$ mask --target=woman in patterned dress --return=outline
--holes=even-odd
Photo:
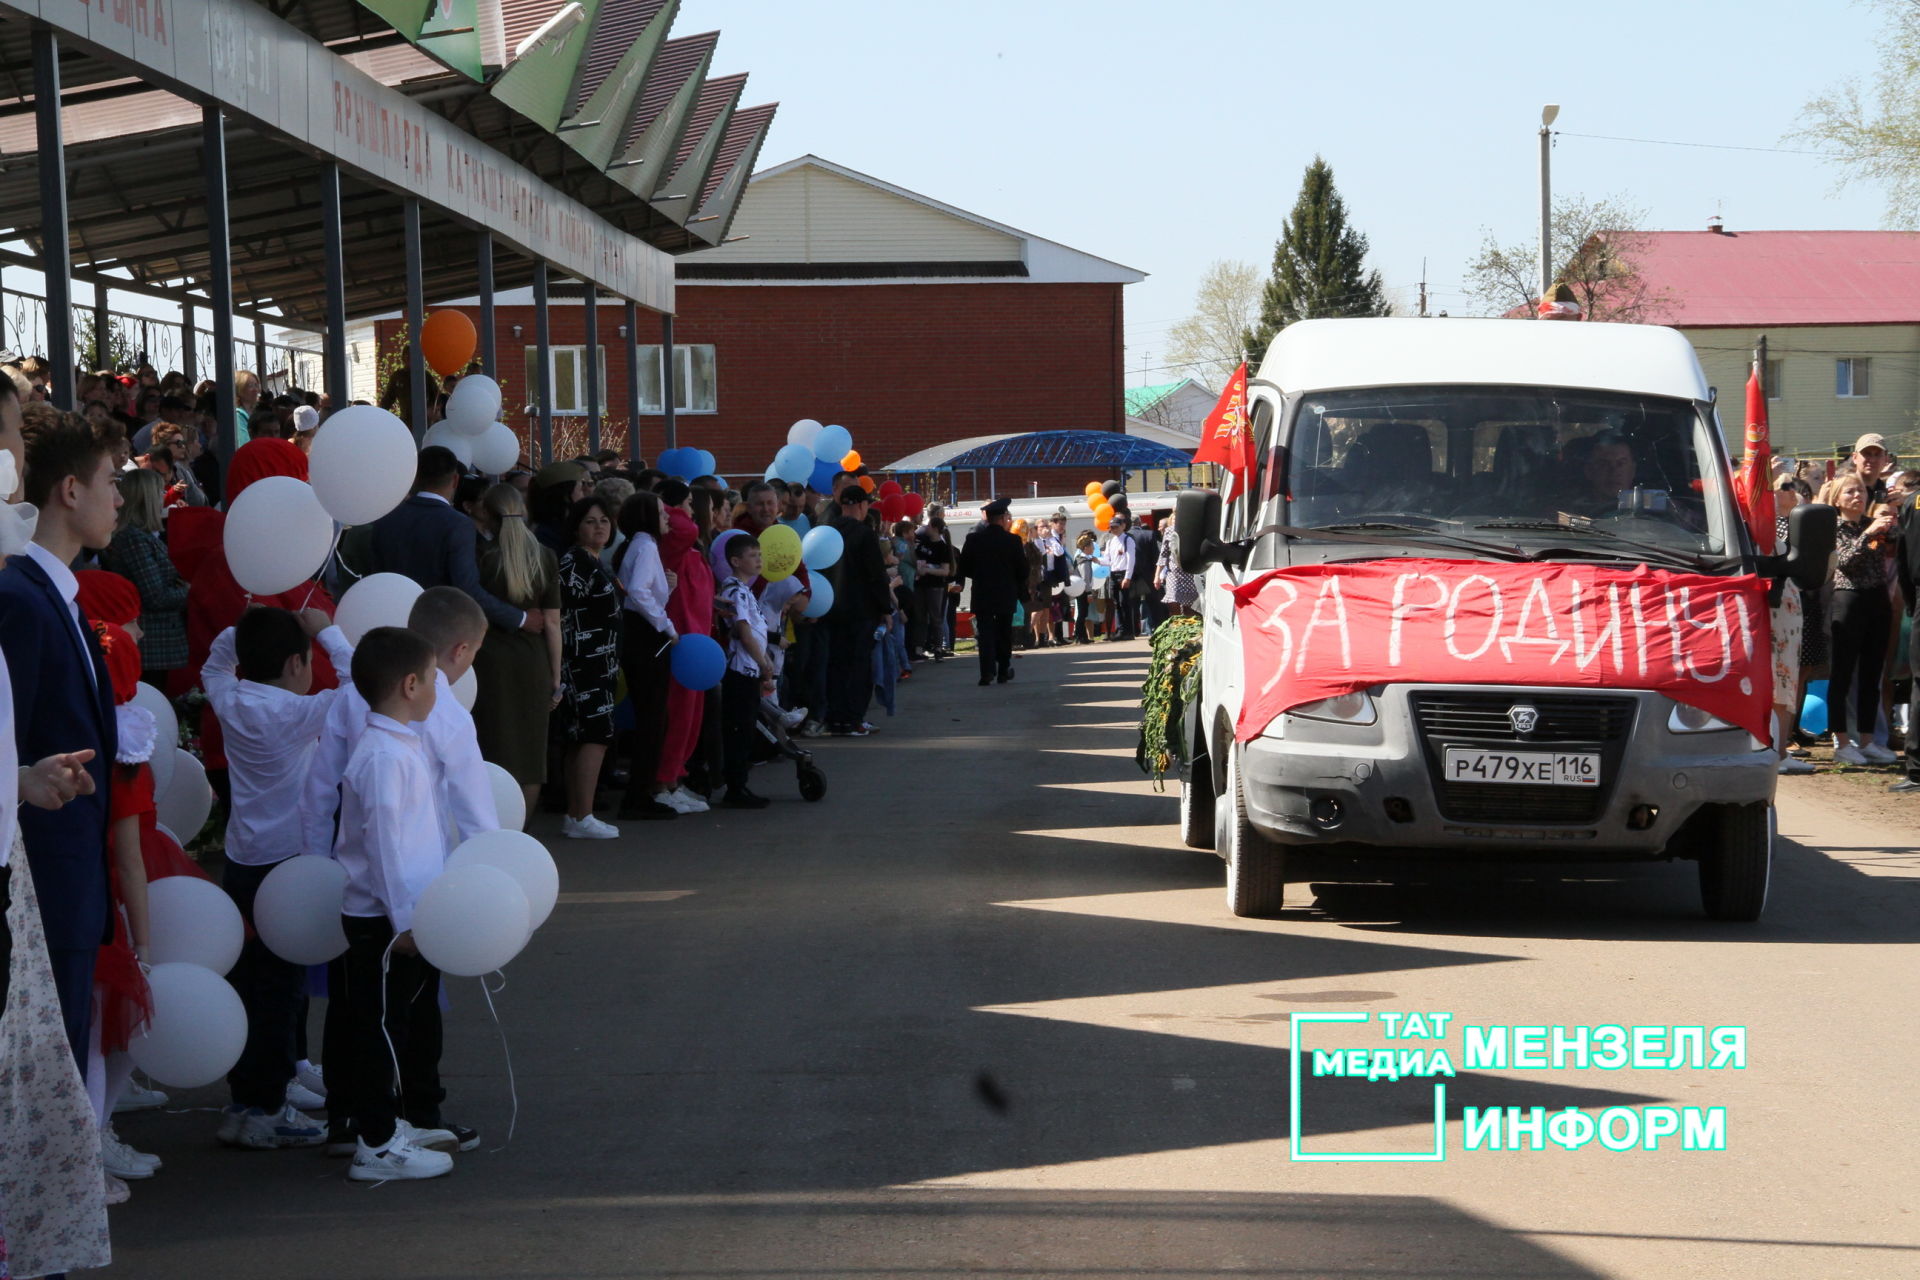
[[[600,559],[614,532],[616,514],[602,498],[590,497],[572,503],[561,526],[570,546],[558,561],[561,595],[563,699],[559,710],[568,750],[566,766],[567,814],[562,833],[573,838],[608,839],[618,836],[618,829],[594,817],[593,806],[603,762],[614,735],[614,707],[617,699],[621,605],[615,584]]]

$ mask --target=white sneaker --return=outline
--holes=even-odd
[[[325,1084],[322,1066],[303,1059],[296,1067],[295,1080],[304,1088],[324,1098],[327,1092]]]
[[[791,730],[805,722],[809,713],[809,709],[805,707],[799,707],[783,713],[784,726]]]
[[[1815,774],[1816,770],[1814,765],[1809,761],[1790,756],[1786,756],[1781,759],[1777,768],[1778,774],[1786,776]]]
[[[288,1105],[302,1111],[316,1111],[325,1109],[326,1100],[323,1093],[317,1093],[300,1082],[297,1075],[287,1086],[286,1099]]]
[[[1850,743],[1845,745],[1837,747],[1834,752],[1834,759],[1836,763],[1842,763],[1857,766],[1865,766],[1871,762],[1858,746]]]
[[[806,738],[818,738],[826,733],[825,727],[819,720],[806,720],[800,728],[799,735]]]
[[[268,1113],[258,1107],[241,1111],[234,1124],[236,1108],[227,1108],[219,1136],[224,1144],[245,1149],[266,1150],[323,1145],[326,1140],[326,1126],[288,1105],[276,1113]]]
[[[684,813],[697,813],[708,812],[710,808],[708,802],[683,785],[663,798],[680,809]]]
[[[431,1178],[445,1175],[453,1169],[453,1157],[442,1152],[428,1150],[414,1144],[414,1132],[410,1127],[401,1123],[396,1125],[393,1137],[383,1148],[374,1149],[359,1139],[348,1174],[349,1180],[375,1182]]]
[[[101,1164],[106,1172],[119,1178],[138,1180],[152,1177],[162,1165],[160,1157],[135,1151],[123,1142],[110,1124],[99,1130]]]
[[[112,1173],[103,1171],[103,1181],[104,1203],[109,1206],[125,1203],[130,1197],[130,1190],[126,1182]]]
[[[169,1094],[156,1089],[144,1088],[137,1084],[130,1082],[122,1096],[113,1109],[114,1114],[157,1108],[165,1105],[169,1100]]]
[[[1878,744],[1869,742],[1859,747],[1860,752],[1865,756],[1867,760],[1875,764],[1889,764],[1897,762],[1901,757],[1889,749]]]
[[[567,838],[604,840],[619,838],[618,829],[600,820],[590,813],[582,819],[576,819],[569,816],[563,820],[562,835]]]

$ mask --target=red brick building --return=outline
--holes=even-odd
[[[677,274],[677,443],[712,450],[722,471],[738,477],[763,473],[794,420],[807,417],[847,426],[864,460],[873,467],[944,441],[997,432],[1061,429],[1124,430],[1123,288],[1143,274],[809,156],[762,172],[751,179],[727,244],[679,259]],[[583,306],[579,291],[556,287],[550,309],[554,367],[555,453],[577,452],[587,436]],[[531,402],[535,321],[525,292],[503,296],[497,314],[500,361],[508,406]],[[599,322],[604,385],[602,438],[608,447],[624,447],[629,410],[624,307],[602,303]],[[657,318],[642,312],[640,450],[651,459],[663,446]],[[398,341],[399,321],[379,322],[381,350]],[[526,433],[531,421],[523,414],[508,421]]]

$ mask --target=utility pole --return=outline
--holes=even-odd
[[[1428,314],[1427,289],[1426,275],[1427,271],[1427,259],[1423,257],[1422,272],[1419,285],[1418,302],[1418,314],[1420,318],[1426,318]]]
[[[1539,251],[1540,301],[1544,304],[1552,288],[1551,205],[1550,161],[1552,141],[1551,125],[1557,117],[1560,107],[1556,104],[1548,104],[1542,108],[1539,136],[1540,207],[1539,211],[1540,227]]]

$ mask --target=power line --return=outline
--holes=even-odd
[[[1800,149],[1633,137],[1554,131],[1554,136],[1650,145],[1656,145],[1810,156],[1827,159],[1850,159],[1856,154],[1871,154],[1895,149],[1880,149],[1858,153],[1841,153]]]

